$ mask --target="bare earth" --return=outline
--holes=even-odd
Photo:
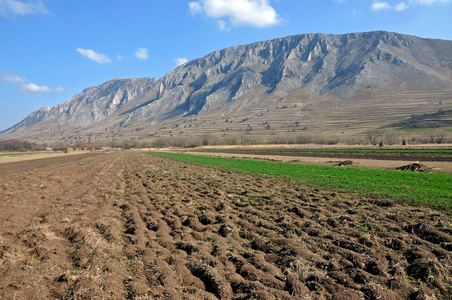
[[[353,195],[308,189],[282,178],[250,176],[168,160],[137,152],[120,151],[76,160],[70,158],[57,164],[40,165],[0,175],[0,299],[306,299],[450,299],[452,295],[452,213],[424,207],[414,207],[389,200],[366,199]]]
[[[88,151],[76,151],[78,152],[73,152],[69,154],[62,152],[33,152],[13,153],[16,155],[0,155],[0,164],[19,162],[24,161],[42,159],[46,158],[61,157],[66,157],[70,155],[75,155],[91,153]]]
[[[0,160],[0,176],[3,176],[24,171],[27,171],[35,169],[49,166],[67,162],[80,160],[92,156],[98,155],[101,153],[77,153],[79,154],[65,155],[45,155],[43,156],[39,154],[35,155],[31,155],[22,157],[16,157],[17,161],[5,163]],[[34,160],[30,159],[34,157]]]
[[[191,151],[191,154],[200,155],[246,159],[267,160],[282,162],[289,162],[307,164],[327,165],[336,166],[344,161],[345,158],[334,157],[334,152],[329,158],[323,157],[309,157],[291,156],[287,155],[283,156],[279,155],[259,154],[226,153],[216,152],[201,152]],[[416,162],[416,160],[382,160],[359,158],[351,158],[350,161],[352,162],[351,167],[385,169],[392,169]],[[441,162],[429,161],[420,161],[425,165],[430,168],[430,172],[443,173],[452,173],[452,162],[446,161]]]

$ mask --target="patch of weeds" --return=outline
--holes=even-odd
[[[368,227],[359,225],[359,224],[354,223],[349,226],[352,227],[359,229],[358,230],[364,231],[368,231],[369,229]]]
[[[76,275],[81,271],[84,269],[77,267],[75,267],[71,272],[72,275]]]
[[[110,243],[113,242],[113,238],[111,234],[107,232],[106,231],[103,227],[98,229],[100,230],[95,234],[98,236],[103,238]]]
[[[216,242],[216,237],[210,234],[207,234],[206,237],[206,241],[211,242],[211,243]]]

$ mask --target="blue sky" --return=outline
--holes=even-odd
[[[452,0],[320,0],[314,1],[294,0],[84,0],[0,0],[0,130],[6,129],[20,121],[33,111],[45,106],[50,106],[67,101],[87,87],[97,85],[114,78],[135,77],[161,77],[181,63],[227,47],[302,33],[328,33],[337,34],[378,30],[385,30],[426,37],[452,40]]]

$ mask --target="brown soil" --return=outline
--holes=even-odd
[[[389,200],[365,199],[352,195],[308,189],[282,178],[250,176],[158,158],[147,154],[121,151],[27,171],[22,170],[0,178],[0,298],[11,299],[125,299],[349,299],[447,299],[452,297],[452,213],[423,207],[414,207]]]
[[[0,163],[0,176],[10,175],[9,174],[21,172],[49,166],[67,162],[80,160],[88,157],[98,155],[103,153],[85,153],[81,154],[77,154],[38,159],[32,160],[28,160],[20,161],[12,163]],[[27,157],[24,159],[28,159]]]
[[[367,168],[386,169],[395,169],[402,166],[413,163],[413,160],[397,160],[389,159],[391,160],[377,159],[355,158],[351,160],[344,160],[340,157],[335,157],[332,155],[329,157],[319,157],[297,156],[282,156],[265,154],[261,153],[260,155],[244,154],[237,154],[226,152],[210,152],[196,151],[193,150],[189,152],[196,155],[236,158],[247,159],[265,160],[281,162],[287,162],[309,164],[314,164],[336,166]],[[442,162],[428,161],[429,160],[422,162],[426,164],[430,172],[443,173],[452,173],[452,162]],[[165,151],[174,152],[181,152],[180,150],[168,149]]]
[[[75,155],[93,153],[90,151],[81,151],[73,152],[69,154],[62,152],[44,151],[39,152],[26,152],[4,153],[0,153],[0,164],[19,162],[24,161],[42,159],[47,158],[51,158],[63,156]]]
[[[443,162],[452,162],[452,153],[437,153],[433,152],[427,153],[397,152],[361,152],[349,151],[351,152],[343,151],[339,152],[319,151],[281,151],[275,150],[271,151],[253,150],[229,150],[228,153],[238,154],[257,155],[287,156],[296,157],[320,157],[327,158],[360,159],[385,160],[403,160],[420,161]],[[222,152],[222,150],[211,150],[208,152]]]

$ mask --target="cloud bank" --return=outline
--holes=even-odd
[[[280,23],[280,19],[274,8],[269,4],[269,0],[200,0],[202,1],[190,2],[189,6],[190,11],[193,15],[205,13],[208,17],[217,19],[226,18],[235,26],[245,25],[262,28],[274,25]],[[225,23],[217,23],[221,31],[226,28]]]
[[[111,63],[112,61],[107,55],[103,54],[97,53],[91,49],[87,49],[77,48],[76,51],[81,55],[95,62],[100,64]]]
[[[34,14],[50,14],[50,13],[45,6],[41,1],[28,2],[24,2],[15,0],[0,0],[0,15],[5,17],[10,16],[22,16]]]

